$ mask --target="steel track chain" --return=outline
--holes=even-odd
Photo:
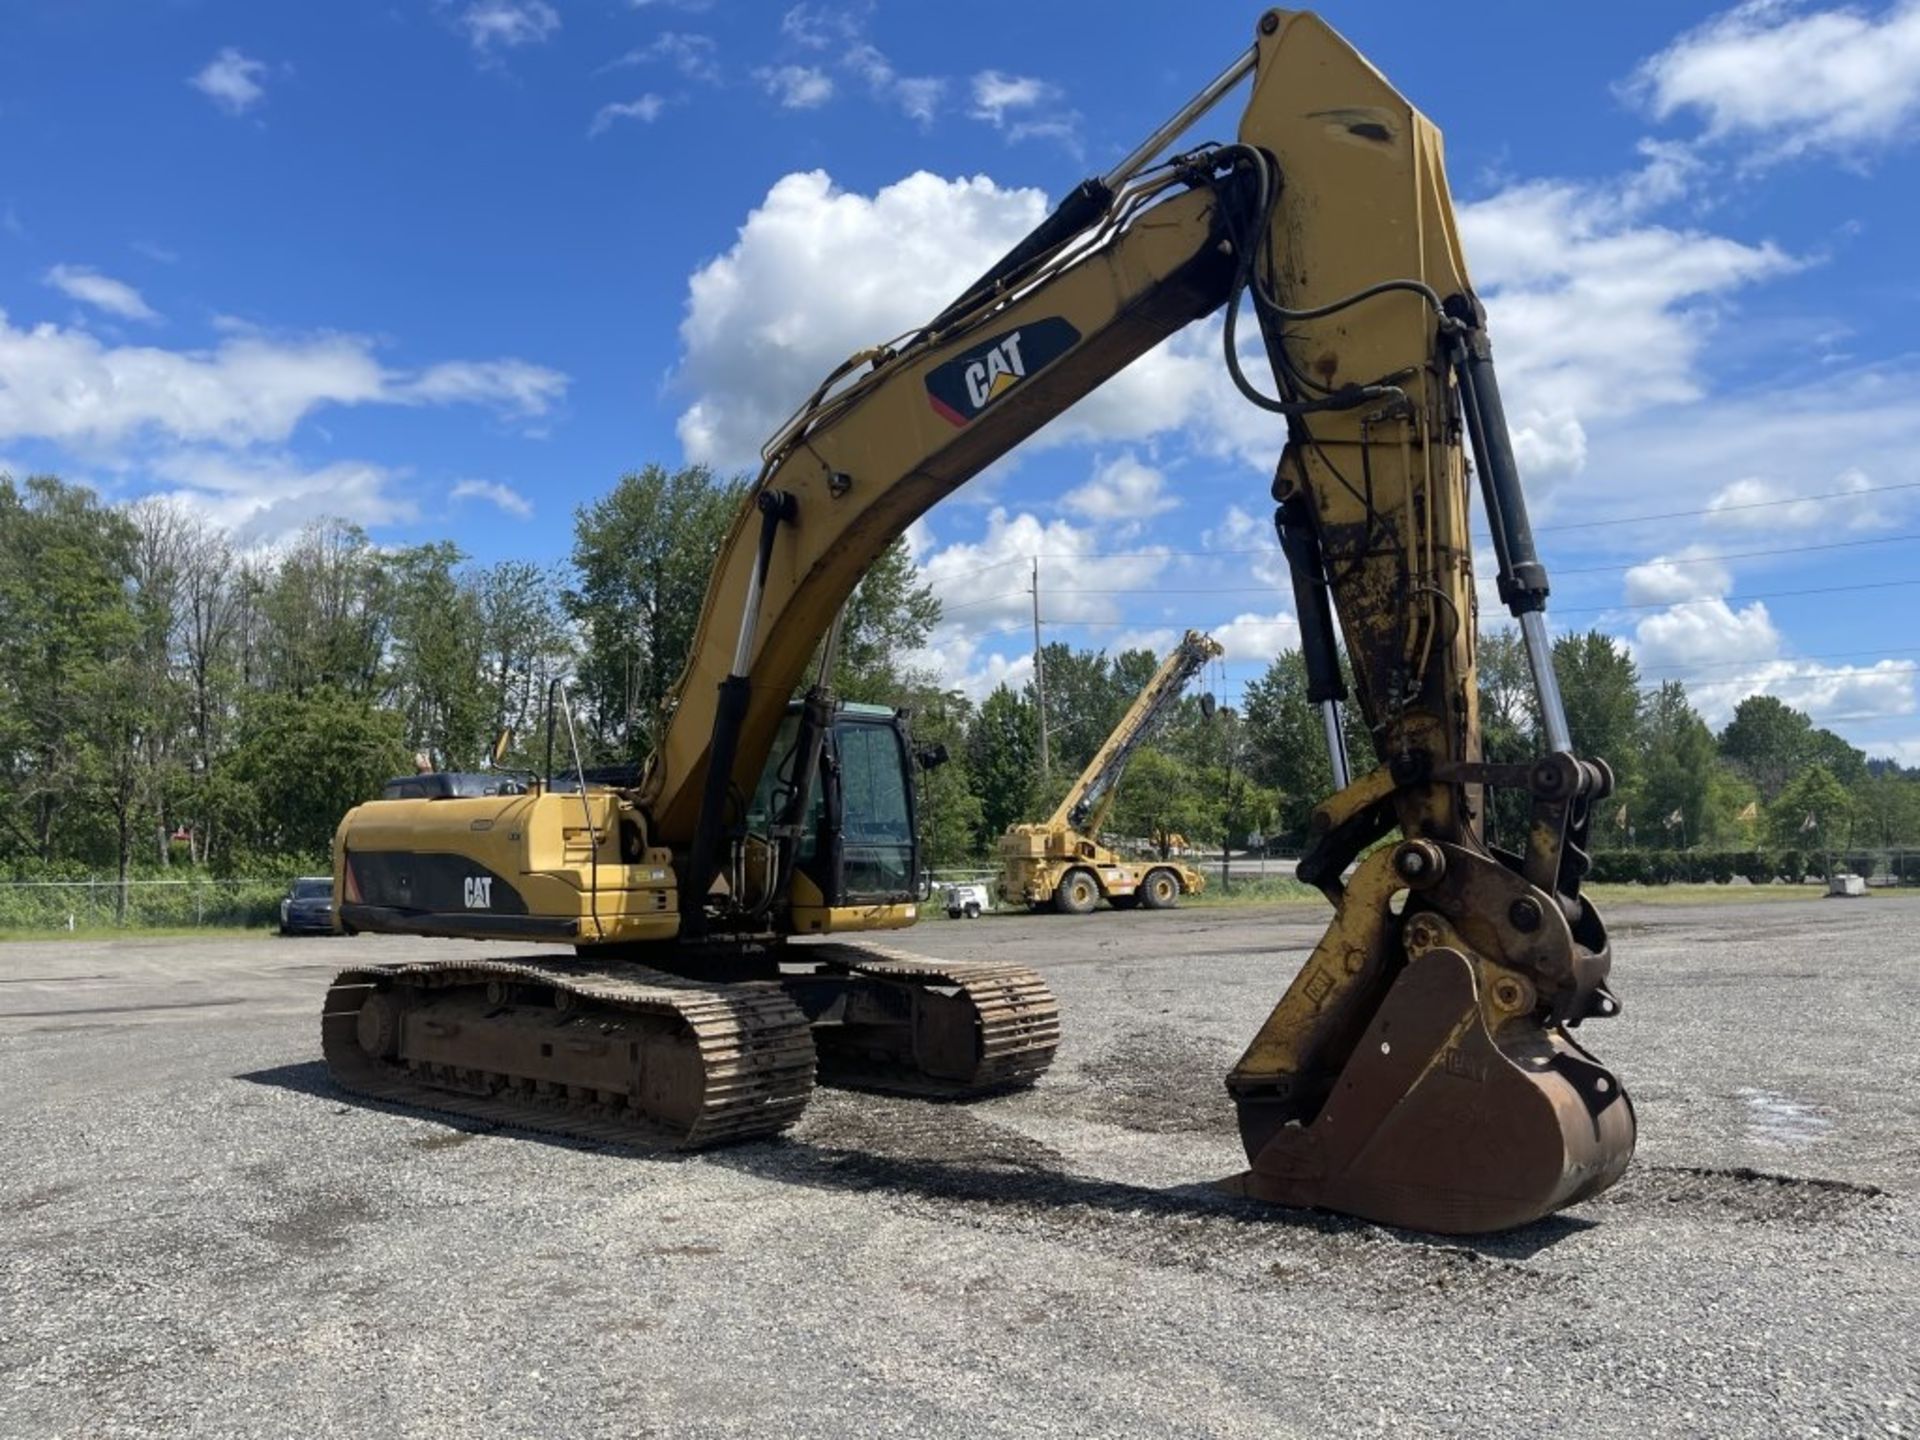
[[[467,961],[355,967],[337,976],[327,995],[322,1021],[323,1051],[334,1079],[347,1089],[376,1099],[582,1140],[657,1148],[693,1149],[777,1135],[799,1119],[814,1086],[815,1054],[807,1019],[775,983],[709,984],[634,966],[612,971],[583,961],[533,959],[520,961]],[[686,1031],[676,1042],[696,1046],[703,1085],[698,1112],[689,1123],[666,1123],[619,1101],[583,1100],[575,1086],[539,1087],[527,1077],[433,1067],[425,1074],[404,1064],[376,1060],[359,1045],[359,1011],[376,990],[405,984],[429,991],[494,984],[542,986],[571,997],[568,1020],[591,1022],[597,1009],[615,1017],[642,1015],[675,1019]]]

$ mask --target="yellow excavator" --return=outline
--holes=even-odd
[[[1205,878],[1196,868],[1165,857],[1148,862],[1125,857],[1098,842],[1128,762],[1162,715],[1209,660],[1224,652],[1210,636],[1190,630],[1159,667],[1045,822],[1012,826],[998,841],[1001,868],[995,888],[1003,903],[1041,908],[1050,905],[1061,914],[1090,914],[1102,898],[1115,908],[1173,909],[1183,894],[1201,893]]]
[[[1318,807],[1298,873],[1334,903],[1331,926],[1225,1080],[1249,1161],[1245,1194],[1434,1232],[1482,1232],[1523,1224],[1604,1190],[1630,1162],[1634,1110],[1616,1077],[1572,1038],[1576,1026],[1616,1014],[1607,931],[1582,889],[1590,818],[1612,784],[1604,763],[1575,756],[1547,642],[1547,575],[1533,544],[1481,307],[1468,278],[1434,126],[1326,24],[1309,13],[1268,10],[1245,53],[1110,171],[1075,188],[1041,225],[923,326],[838,366],[766,445],[760,474],[726,538],[656,750],[632,787],[371,803],[347,815],[335,840],[339,924],[357,929],[566,940],[574,956],[361,965],[339,976],[326,1001],[322,1043],[339,1083],[365,1093],[573,1135],[697,1145],[776,1133],[796,1119],[815,1079],[957,1096],[1033,1081],[1054,1053],[1059,1017],[1043,982],[1018,961],[944,965],[839,936],[905,921],[908,895],[870,905],[844,889],[851,813],[905,840],[908,753],[872,735],[850,749],[824,684],[788,705],[861,574],[916,517],[1180,328],[1219,314],[1225,372],[1285,438],[1273,485],[1277,534],[1290,565],[1312,698],[1324,718],[1337,790]],[[1498,593],[1523,635],[1544,724],[1545,752],[1527,764],[1483,760],[1475,683],[1477,612],[1469,523],[1469,449],[1496,555]],[[1341,739],[1337,616],[1378,764],[1352,779]],[[1489,786],[1523,793],[1530,818],[1522,848],[1506,853],[1484,838]],[[1195,120],[1241,86],[1248,90],[1233,141],[1176,147]],[[1247,374],[1240,331],[1250,312],[1268,381]]]

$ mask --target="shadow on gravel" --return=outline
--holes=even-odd
[[[920,1199],[1027,1216],[1106,1216],[1124,1220],[1198,1220],[1263,1230],[1390,1239],[1427,1250],[1438,1244],[1499,1260],[1524,1260],[1594,1226],[1594,1222],[1562,1215],[1505,1234],[1475,1237],[1436,1237],[1322,1212],[1284,1209],[1233,1196],[1207,1183],[1158,1188],[1078,1176],[1037,1165],[1001,1160],[986,1164],[966,1164],[845,1149],[793,1139],[709,1153],[708,1160],[769,1180],[843,1192],[890,1192]]]
[[[934,1126],[918,1123],[926,1112],[913,1102],[863,1100],[836,1113],[827,1097],[818,1097],[806,1121],[866,1149],[793,1136],[692,1153],[591,1142],[363,1097],[339,1088],[320,1059],[247,1072],[234,1078],[346,1106],[438,1123],[469,1135],[498,1134],[566,1149],[624,1155],[651,1162],[716,1164],[770,1182],[844,1193],[883,1193],[1068,1227],[1108,1221],[1124,1225],[1178,1222],[1211,1230],[1229,1226],[1249,1237],[1286,1234],[1395,1243],[1413,1251],[1515,1264],[1595,1226],[1597,1222],[1561,1214],[1501,1235],[1438,1238],[1323,1212],[1284,1209],[1241,1198],[1205,1182],[1160,1188],[1074,1175],[1059,1167],[1059,1156],[1049,1148],[945,1106],[927,1107],[939,1116]],[[424,1148],[451,1150],[460,1142],[449,1139]],[[898,1154],[902,1141],[926,1153]],[[888,1121],[914,1120],[905,1133]]]
[[[496,1134],[557,1148],[591,1153],[600,1152],[639,1156],[650,1160],[683,1161],[692,1157],[685,1152],[611,1143],[521,1128],[478,1117],[426,1107],[396,1103],[346,1090],[332,1079],[323,1060],[311,1060],[240,1074],[236,1079],[334,1103],[342,1114],[349,1108],[429,1121],[467,1137]],[[431,1151],[452,1148],[462,1141],[448,1137],[438,1143],[411,1142],[415,1148]]]
[[[324,1060],[313,1060],[274,1067],[238,1075],[236,1079],[316,1097],[346,1102],[365,1103],[338,1087],[329,1077]]]

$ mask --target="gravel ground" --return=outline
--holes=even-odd
[[[1589,1034],[1637,1099],[1642,1147],[1626,1182],[1596,1201],[1523,1231],[1475,1243],[1443,1242],[1334,1218],[1254,1209],[1209,1187],[1241,1161],[1220,1079],[1319,932],[1316,911],[1243,909],[932,924],[903,937],[908,947],[960,959],[1021,954],[1043,968],[1061,999],[1068,1039],[1037,1089],[963,1108],[821,1091],[791,1139],[679,1159],[573,1146],[364,1106],[331,1089],[317,1060],[317,1009],[330,972],[357,959],[526,950],[390,940],[185,939],[0,945],[0,1433],[9,1436],[1029,1436],[1634,1435],[1861,1436],[1920,1432],[1919,1054],[1909,901],[1619,910],[1613,917],[1624,1015]]]

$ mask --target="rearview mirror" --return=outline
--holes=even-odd
[[[500,768],[512,745],[514,733],[512,727],[506,727],[500,732],[493,745],[490,754],[490,763],[492,768]]]

